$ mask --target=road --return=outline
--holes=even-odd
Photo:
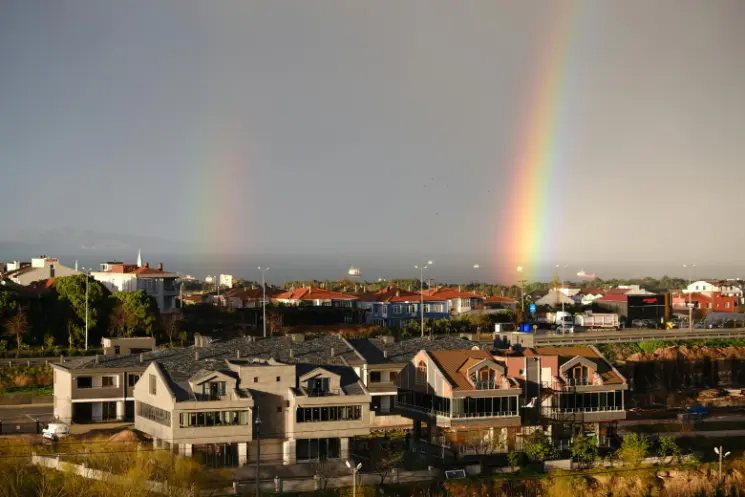
[[[547,331],[539,331],[534,337],[534,346],[551,346],[581,344],[615,343],[660,340],[682,340],[734,338],[745,338],[745,328],[732,328],[730,329],[696,329],[692,330],[686,329],[661,330],[647,329],[625,329],[618,331],[613,330],[601,331],[579,331],[572,334],[563,335]]]
[[[5,422],[16,422],[20,421],[25,422],[31,422],[37,418],[42,421],[51,421],[53,418],[53,405],[26,405],[24,406],[0,406],[0,421]]]
[[[0,359],[0,368],[4,367],[21,366],[33,366],[49,364],[56,364],[61,362],[60,356],[55,356],[53,357],[44,357],[22,358],[6,358]],[[65,361],[74,360],[84,357],[94,357],[92,356],[71,356],[69,357],[65,356]]]

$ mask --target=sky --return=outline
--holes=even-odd
[[[130,0],[126,2],[5,0],[0,7],[0,242],[28,242],[41,249],[72,233],[86,233],[104,248],[113,236],[158,242],[185,253],[342,255],[376,254],[418,261],[455,254],[493,268],[507,260],[548,267],[560,262],[583,268],[667,264],[729,265],[742,269],[745,168],[742,151],[745,132],[745,2],[736,0],[516,1],[248,1]],[[526,165],[526,142],[536,129],[545,129],[546,161]],[[537,105],[541,93],[555,96],[555,111]],[[522,237],[541,247],[530,255],[519,244]],[[504,220],[522,214],[528,219],[509,230]],[[527,169],[536,173],[530,182],[520,181]]]

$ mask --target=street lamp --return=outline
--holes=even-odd
[[[267,337],[266,324],[266,315],[265,311],[266,305],[266,292],[265,277],[265,273],[271,268],[268,266],[262,269],[259,265],[258,270],[261,272],[262,280],[263,295],[262,302],[262,313],[263,335],[265,339]]]
[[[257,443],[256,464],[255,487],[255,493],[256,497],[260,497],[260,431],[261,421],[259,415],[259,408],[257,405],[256,409],[255,430],[256,439]]]
[[[357,475],[363,464],[359,463],[355,466],[348,460],[346,460],[345,463],[348,468],[352,470],[353,474],[353,497],[356,497],[356,495]]]
[[[721,485],[722,479],[722,471],[723,459],[730,455],[731,453],[732,452],[728,452],[724,453],[723,448],[724,447],[720,446],[714,448],[715,453],[719,456],[719,481]]]
[[[524,317],[525,309],[525,304],[524,285],[527,281],[525,279],[521,279],[517,281],[520,285],[521,293],[521,309]],[[516,271],[522,275],[523,270],[523,266],[516,266]]]
[[[697,266],[694,264],[683,264],[683,268],[688,268],[688,279],[689,283],[687,291],[688,295],[688,300],[687,305],[689,312],[689,330],[692,331],[693,329],[692,315],[693,307],[693,303],[691,297],[692,289],[691,291],[692,279],[691,275],[692,271],[692,267],[693,268]]]
[[[424,270],[428,269],[430,265],[432,265],[434,261],[428,260],[426,265],[421,266],[415,265],[414,267],[420,270],[420,298],[421,296],[420,304],[421,326],[421,337],[424,337],[424,311],[423,302],[424,298],[423,291],[423,274]]]

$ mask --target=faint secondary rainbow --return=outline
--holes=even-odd
[[[550,27],[542,47],[542,52],[535,66],[518,137],[518,143],[512,166],[513,176],[506,202],[502,209],[496,252],[502,254],[498,263],[500,281],[511,283],[518,279],[535,279],[541,266],[554,263],[552,235],[558,235],[561,206],[560,193],[566,190],[566,185],[559,185],[556,181],[562,166],[563,140],[567,128],[566,115],[568,73],[571,55],[577,33],[583,3],[579,0],[555,3],[557,11],[550,14]],[[519,265],[523,268],[521,274],[516,269]]]

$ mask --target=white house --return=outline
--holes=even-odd
[[[683,290],[683,293],[701,293],[710,296],[714,293],[719,293],[724,297],[737,297],[742,305],[745,301],[745,296],[742,288],[733,282],[723,281],[713,281],[699,280],[689,284],[687,288]]]
[[[31,264],[14,262],[7,265],[11,269],[4,276],[18,284],[26,286],[34,282],[59,277],[71,276],[78,273],[75,269],[62,265],[58,259],[44,256],[31,259]]]
[[[96,272],[91,272],[91,276],[109,289],[113,293],[124,291],[133,291],[142,290],[154,298],[161,313],[175,312],[178,308],[176,306],[176,299],[179,293],[178,274],[164,272],[162,264],[158,264],[157,269],[150,268],[148,262],[141,266],[134,264],[112,263],[104,263],[100,265],[103,270]]]

